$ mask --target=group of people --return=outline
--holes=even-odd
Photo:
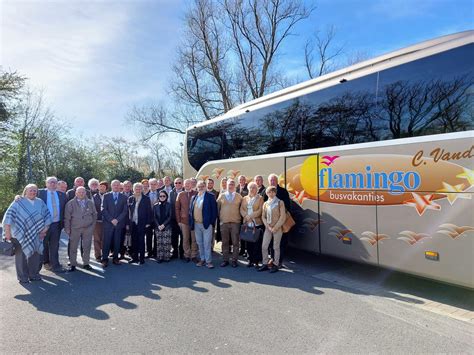
[[[216,242],[222,241],[222,267],[228,266],[237,267],[239,255],[248,256],[248,267],[256,267],[258,271],[270,270],[274,274],[281,266],[282,253],[286,245],[286,235],[281,231],[291,204],[287,190],[278,185],[278,178],[274,173],[268,176],[269,187],[263,186],[263,177],[258,175],[249,183],[244,176],[240,176],[237,181],[224,177],[221,181],[220,191],[214,190],[214,179],[200,180],[175,178],[174,183],[170,177],[146,179],[136,182],[112,180],[109,191],[109,182],[90,179],[86,190],[84,178],[79,177],[75,179],[73,188],[68,190],[56,177],[47,177],[45,188],[40,189],[34,184],[27,184],[22,195],[16,197],[5,213],[3,220],[3,237],[14,244],[17,276],[20,283],[41,280],[39,272],[44,267],[54,272],[75,271],[78,265],[77,254],[79,246],[84,269],[91,270],[90,256],[93,243],[95,258],[104,268],[108,267],[110,256],[114,265],[121,265],[121,260],[126,260],[130,263],[144,264],[146,258],[154,258],[159,264],[178,257],[187,263],[192,261],[198,267],[213,268],[212,252]],[[59,259],[59,243],[62,230],[68,235],[68,269],[63,268]],[[245,242],[240,240],[241,230],[261,231],[256,242]]]

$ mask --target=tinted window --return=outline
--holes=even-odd
[[[474,45],[471,44],[389,69],[357,79],[344,82],[337,85],[229,119],[190,131],[188,135],[188,147],[189,161],[197,171],[204,163],[210,160],[222,159],[349,144],[474,129],[473,100],[474,93],[472,63],[474,59]]]
[[[432,134],[461,131],[474,129],[473,102],[473,81],[474,45],[471,44],[379,72],[379,83],[377,95],[377,109],[373,118],[374,134],[381,139],[392,139]]]

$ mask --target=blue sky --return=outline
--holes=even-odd
[[[182,26],[183,16],[188,2],[184,0],[84,1],[73,0],[45,1],[4,0],[0,2],[1,24],[0,31],[1,38],[0,57],[2,66],[7,69],[17,70],[30,78],[30,84],[45,89],[47,99],[58,116],[68,120],[78,133],[100,135],[134,137],[134,129],[124,124],[124,117],[132,105],[167,100],[167,81],[171,74],[170,69]],[[347,52],[362,51],[374,56],[431,38],[473,28],[474,13],[472,0],[388,0],[380,1],[358,0],[318,0],[316,4],[317,8],[310,19],[294,28],[297,34],[283,47],[279,58],[288,74],[302,76],[303,70],[302,48],[308,32],[331,25],[335,25],[337,32],[337,41],[345,46]]]

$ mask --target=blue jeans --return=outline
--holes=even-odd
[[[212,244],[212,224],[206,230],[203,225],[204,224],[199,223],[195,223],[194,229],[196,241],[198,245],[199,249],[200,259],[206,261],[206,263],[212,263],[212,250],[211,252]]]

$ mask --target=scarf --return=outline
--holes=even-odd
[[[271,224],[272,220],[272,211],[275,207],[279,206],[280,199],[279,199],[275,196],[271,202],[269,201],[267,201],[268,206],[266,210],[266,217],[265,215],[268,224]],[[271,203],[268,203],[269,202]]]
[[[252,215],[253,213],[253,206],[257,199],[258,194],[253,197],[251,199],[250,197],[247,206],[247,211],[248,215]],[[247,223],[249,227],[252,227],[255,223],[255,221]]]
[[[141,195],[138,197],[135,196],[135,200],[136,200],[135,206],[132,218],[132,221],[136,224],[138,224],[138,211],[139,205],[141,201],[142,196]]]

